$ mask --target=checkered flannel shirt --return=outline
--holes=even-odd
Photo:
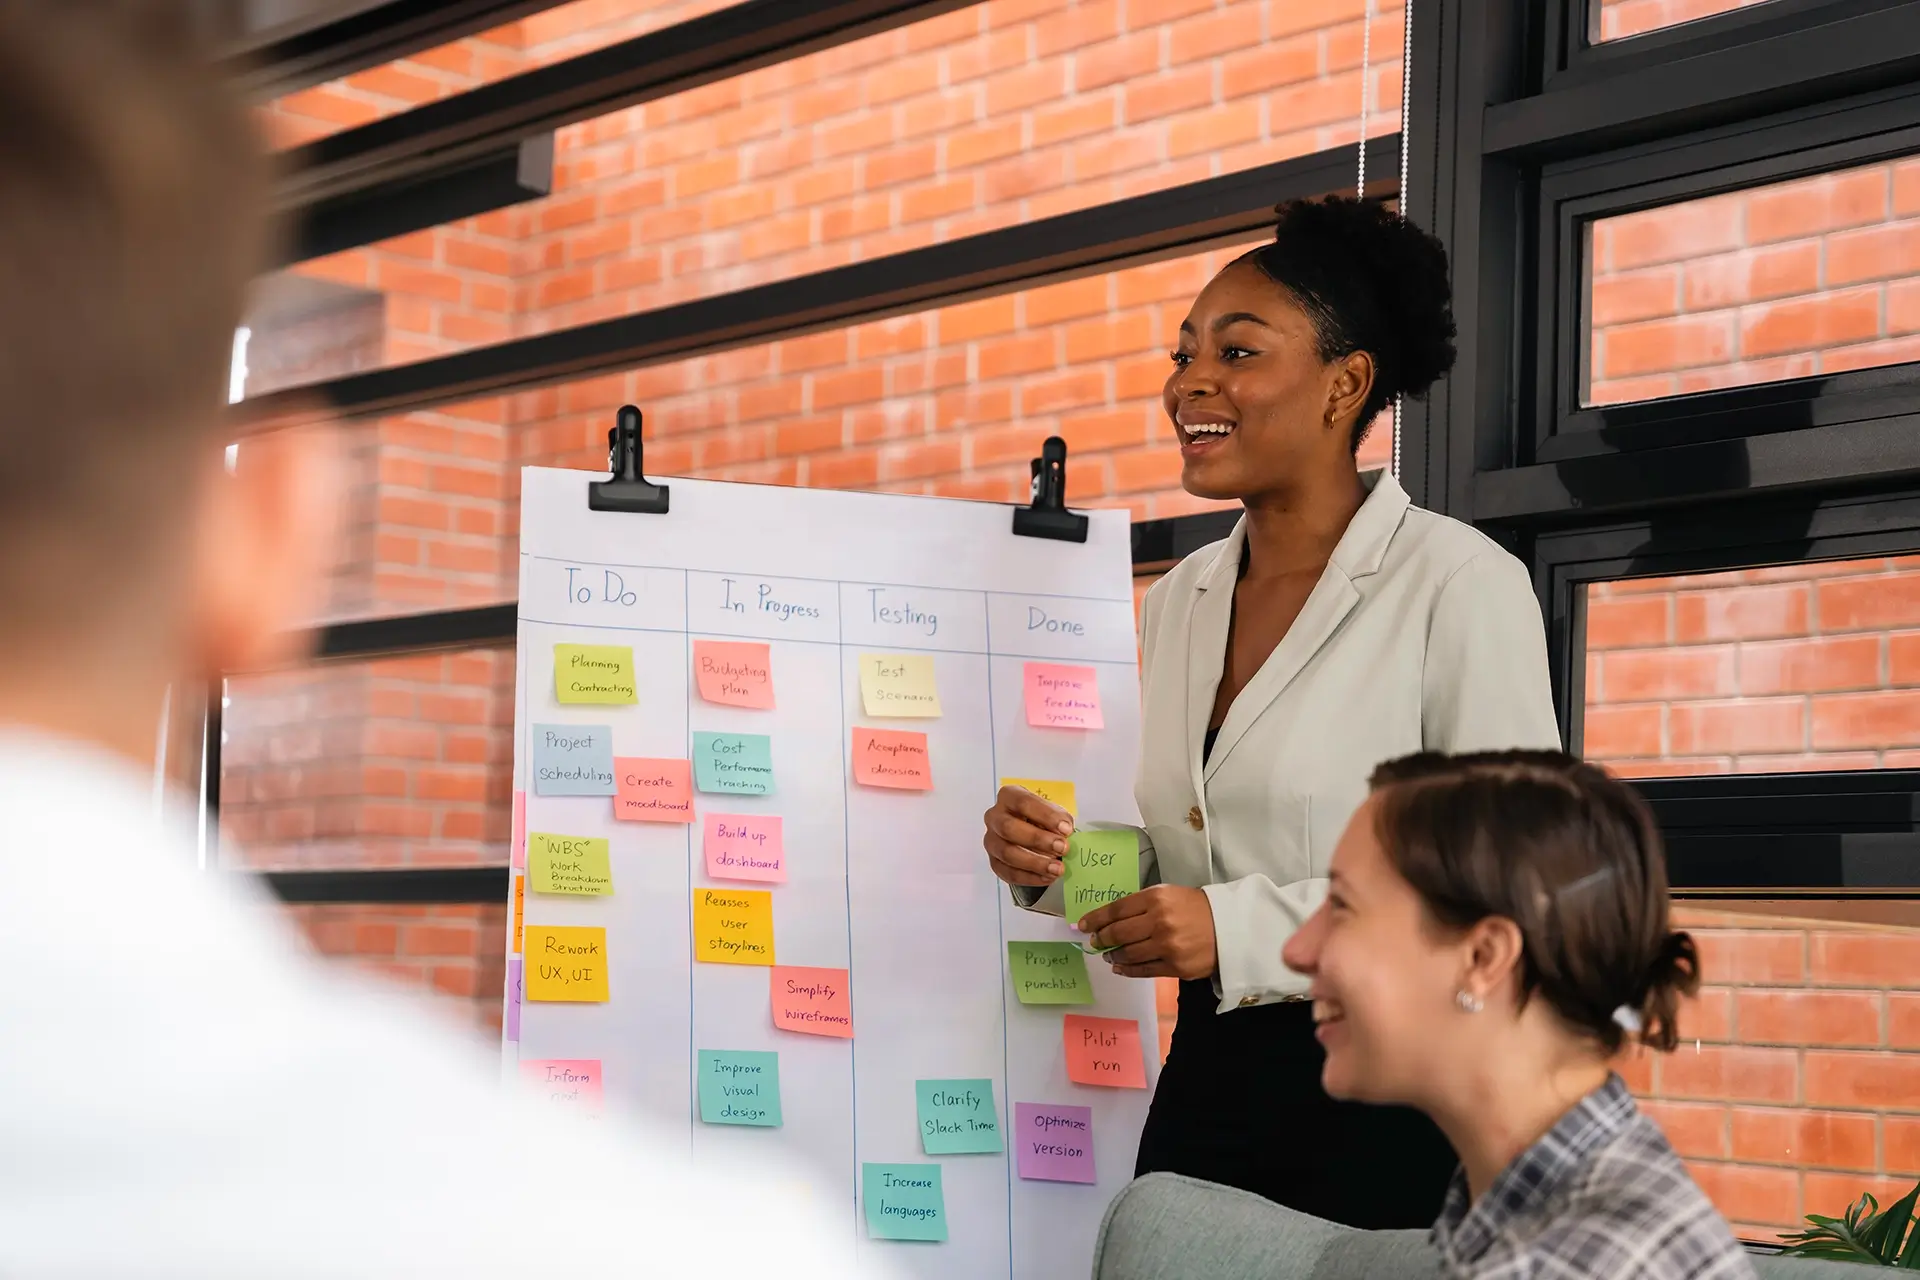
[[[1727,1226],[1691,1178],[1656,1125],[1640,1113],[1621,1078],[1616,1076],[1587,1096],[1502,1171],[1478,1203],[1470,1204],[1464,1170],[1457,1170],[1431,1235],[1448,1277],[1477,1280],[1755,1280],[1751,1263]]]

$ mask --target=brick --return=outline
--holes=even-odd
[[[1759,244],[1817,234],[1879,220],[1887,213],[1888,176],[1881,166],[1868,169],[1828,175],[1778,185],[1745,194],[1746,233],[1749,243]]]
[[[1818,983],[1890,987],[1920,987],[1920,935],[1901,932],[1875,930],[1845,931],[1812,931],[1808,937],[1812,980]]]
[[[1680,309],[1679,294],[1679,271],[1673,267],[1661,267],[1650,270],[1593,279],[1590,284],[1590,302],[1589,319],[1592,325],[1604,326],[1676,315]]]
[[[1664,751],[1663,712],[1659,705],[1637,706],[1589,706],[1584,710],[1581,754],[1598,759],[1661,755]]]
[[[900,197],[900,217],[902,222],[916,222],[950,215],[973,207],[977,199],[977,179],[969,175],[923,187],[909,190]]]
[[[994,379],[1055,368],[1058,364],[1056,339],[1053,334],[1043,332],[983,342],[978,347],[976,368],[981,379]]]
[[[1785,1228],[1797,1224],[1799,1209],[1799,1177],[1793,1170],[1707,1161],[1687,1160],[1688,1172],[1724,1217],[1732,1221],[1768,1224]]]
[[[1740,350],[1745,357],[1757,357],[1792,351],[1805,351],[1865,340],[1880,334],[1882,299],[1877,287],[1830,291],[1817,296],[1749,307],[1741,313]]]
[[[1640,1110],[1658,1125],[1678,1154],[1684,1157],[1723,1158],[1729,1154],[1728,1125],[1728,1108],[1722,1105],[1651,1100],[1639,1102]]]
[[[874,449],[847,451],[808,459],[807,484],[829,488],[851,488],[870,487],[878,482],[878,451]]]
[[[1159,67],[1161,59],[1160,39],[1157,31],[1131,34],[1078,51],[1073,57],[1073,92],[1084,93],[1110,85],[1125,83],[1150,74]],[[989,110],[996,114],[1002,109],[989,100]]]
[[[1598,265],[1607,271],[1622,271],[1658,263],[1680,262],[1708,254],[1738,248],[1744,244],[1740,196],[1723,196],[1618,216],[1595,223],[1596,244],[1604,240],[1604,261]]]
[[[1677,1032],[1681,1040],[1727,1042],[1733,1039],[1734,990],[1722,987],[1708,987],[1700,990],[1696,996],[1682,999],[1676,1013]]]
[[[1715,983],[1752,983],[1773,984],[1802,982],[1806,976],[1806,936],[1798,931],[1703,929],[1695,932],[1695,940],[1700,952],[1702,979]]]
[[[1124,93],[1124,119],[1130,125],[1171,116],[1208,105],[1214,101],[1213,71],[1210,64],[1181,68],[1148,78],[1136,78],[1127,83]]]
[[[989,119],[1021,111],[1047,101],[1057,100],[1066,94],[1068,81],[1066,58],[1056,58],[996,73],[988,77],[985,84],[985,105]]]
[[[1817,587],[1816,609],[1822,631],[1879,630],[1895,627],[1920,625],[1920,573],[1903,573],[1847,578],[1820,582]]]
[[[1658,650],[1610,652],[1603,656],[1603,670],[1610,701],[1647,701],[1732,695],[1737,691],[1736,652],[1731,646],[1693,646]]]
[[[1875,635],[1745,644],[1738,653],[1740,691],[1744,695],[1756,695],[1872,688],[1879,686],[1881,640]],[[1920,645],[1916,645],[1914,673],[1920,678]]]
[[[1777,1108],[1734,1107],[1730,1112],[1731,1154],[1735,1159],[1754,1163],[1872,1171],[1875,1167],[1875,1123],[1872,1116],[1855,1113]]]
[[[1879,993],[1863,991],[1801,991],[1741,990],[1736,994],[1739,1035],[1742,1043],[1768,1043],[1812,1046],[1876,1046],[1881,1042]],[[1816,943],[1815,976],[1820,981],[1818,947]]]
[[[1119,117],[1117,98],[1109,93],[1088,98],[1074,96],[1061,105],[1037,110],[1030,115],[1031,145],[1038,148],[1073,139],[1099,135],[1115,127]]]
[[[1829,750],[1852,747],[1871,748],[1920,744],[1920,689],[1862,694],[1838,694],[1816,697],[1812,703],[1812,744],[1816,749]]]
[[[1167,154],[1171,159],[1208,154],[1258,137],[1261,130],[1261,103],[1245,99],[1176,117],[1170,123],[1167,135]]]
[[[1699,259],[1685,263],[1684,306],[1689,311],[1709,310],[1740,305],[1750,302],[1812,292],[1819,288],[1821,247],[1818,241],[1759,249],[1744,249],[1735,253]]]
[[[1800,750],[1806,743],[1806,712],[1803,700],[1796,698],[1781,699],[1675,703],[1668,708],[1668,749],[1675,754],[1701,755]]]
[[[1033,51],[1037,56],[1046,57],[1117,37],[1121,35],[1120,8],[1117,0],[1080,0],[1061,11],[1050,14],[1035,23]]]
[[[1920,1172],[1920,1118],[1889,1116],[1881,1120],[1883,1143],[1883,1163],[1887,1171],[1913,1175]]]
[[[1883,1210],[1911,1190],[1912,1182],[1881,1176],[1864,1176],[1858,1172],[1844,1174],[1809,1172],[1803,1176],[1803,1212],[1839,1216],[1863,1193],[1873,1194]]]
[[[1920,994],[1905,992],[1888,992],[1886,996],[1888,1016],[1888,1045],[1893,1048],[1920,1049]]]
[[[1798,1067],[1794,1050],[1711,1044],[1687,1045],[1661,1061],[1659,1068],[1660,1091],[1663,1096],[1738,1101],[1792,1102],[1798,1099]]]
[[[949,134],[944,140],[946,166],[948,171],[975,166],[1020,152],[1023,145],[1024,123],[1016,118],[983,125]]]
[[[1602,377],[1615,378],[1726,362],[1733,357],[1735,336],[1733,316],[1708,314],[1613,327],[1605,331]]]
[[[443,923],[423,923],[408,924],[403,933],[400,954],[410,956],[461,956],[474,954],[478,946],[478,931],[474,926]]]
[[[1810,1050],[1805,1053],[1805,1100],[1815,1105],[1908,1110],[1920,1109],[1920,1055],[1869,1051]]]

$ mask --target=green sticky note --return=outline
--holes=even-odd
[[[997,1153],[1003,1149],[991,1079],[932,1079],[916,1081],[918,1116],[923,1147],[926,1154]]]
[[[1094,1000],[1084,954],[1079,945],[1072,942],[1046,942],[1014,941],[1007,944],[1010,974],[1018,999],[1025,1004],[1092,1004]]]
[[[728,733],[694,733],[693,758],[696,786],[700,792],[754,795],[768,795],[774,792],[770,739],[767,735]]]
[[[1061,884],[1066,921],[1076,923],[1087,913],[1140,890],[1138,833],[1130,828],[1109,830],[1075,830],[1069,838]]]
[[[637,700],[633,653],[630,646],[559,643],[554,646],[556,700],[564,704],[635,704]]]
[[[528,835],[528,871],[532,890],[537,893],[591,895],[609,895],[613,892],[608,839],[533,832]]]
[[[701,1118],[705,1123],[773,1127],[782,1125],[777,1052],[761,1051],[700,1050],[698,1056],[698,1095]]]
[[[869,1237],[900,1240],[944,1241],[948,1238],[941,1179],[941,1167],[937,1164],[888,1164],[862,1163],[862,1196]]]

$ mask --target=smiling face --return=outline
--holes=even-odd
[[[1220,499],[1246,499],[1292,488],[1319,476],[1352,469],[1350,431],[1373,366],[1364,352],[1329,363],[1320,360],[1314,323],[1289,293],[1245,258],[1221,271],[1197,297],[1183,325],[1162,399],[1182,448],[1184,489],[1197,496]]]

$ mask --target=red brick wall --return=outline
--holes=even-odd
[[[490,1039],[499,1036],[505,967],[501,942],[506,925],[505,905],[444,905],[351,904],[289,906],[284,909],[319,954],[353,965],[363,972],[438,996],[451,1015]]]

